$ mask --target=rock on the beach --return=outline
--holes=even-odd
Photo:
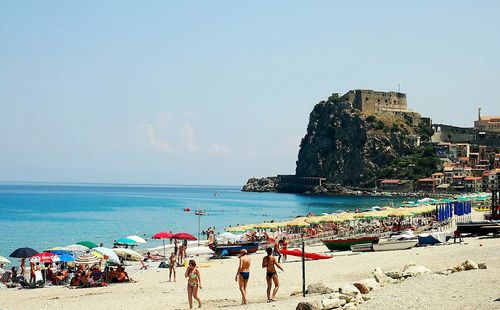
[[[363,295],[362,297],[364,301],[367,301],[371,299],[371,297],[367,295]]]
[[[406,265],[402,273],[403,276],[406,277],[412,277],[419,276],[432,273],[432,271],[426,267],[422,265]]]
[[[370,291],[369,287],[362,283],[358,282],[357,282],[353,284],[359,291],[360,292],[362,293],[360,294],[368,294]]]
[[[386,272],[385,275],[392,279],[398,280],[399,279],[403,278],[402,272],[398,270],[394,270],[392,271]]]
[[[456,265],[454,268],[453,266],[452,273],[460,272],[465,270],[465,267],[462,265]]]
[[[305,302],[299,302],[296,308],[296,310],[322,310],[322,306],[316,301],[307,301]]]
[[[358,288],[351,284],[347,285],[345,285],[340,288],[340,293],[346,295],[357,296],[360,292],[358,289]]]
[[[332,293],[335,291],[331,288],[326,286],[322,283],[315,283],[308,285],[306,292],[308,294],[327,294]]]
[[[353,310],[357,309],[357,306],[355,304],[349,303],[350,304],[346,304],[342,309],[343,310]]]
[[[302,294],[302,290],[294,290],[296,291],[292,291],[290,294],[290,296],[295,296],[300,295]]]
[[[451,268],[441,271],[436,272],[436,274],[443,275],[448,275],[452,273],[453,273],[453,269]]]
[[[470,260],[466,260],[462,265],[464,266],[465,270],[474,270],[479,269],[479,268],[478,264],[474,261]]]
[[[370,291],[381,287],[380,283],[375,280],[377,279],[371,278],[367,278],[357,282],[364,284],[364,285],[368,287]]]
[[[379,286],[384,286],[388,283],[390,282],[390,278],[385,274],[383,273],[381,268],[380,267],[376,267],[372,274],[373,274],[374,277],[376,281],[377,282],[381,285]]]
[[[487,269],[486,263],[479,263],[478,266],[479,269]]]
[[[330,298],[322,300],[322,302],[323,310],[326,310],[338,308],[346,304],[346,300],[337,298]]]

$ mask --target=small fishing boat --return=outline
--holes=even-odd
[[[367,243],[378,241],[379,237],[377,236],[365,236],[363,237],[344,238],[340,238],[325,240],[321,240],[330,251],[345,251],[350,250],[352,245]]]
[[[384,251],[401,250],[408,249],[412,248],[418,244],[418,239],[401,240],[391,239],[382,239],[377,242],[379,243],[374,243],[372,246],[374,251]]]
[[[254,253],[258,250],[259,244],[259,242],[247,242],[243,243],[238,243],[225,245],[217,244],[210,244],[209,247],[211,250],[217,254],[221,254],[224,252],[222,251],[227,251],[227,255],[238,255],[241,250],[243,249],[247,250],[247,253]]]

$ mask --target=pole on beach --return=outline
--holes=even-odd
[[[306,293],[305,286],[306,288],[305,281],[305,246],[303,237],[303,233],[302,235],[302,272],[302,294],[304,298],[306,294]]]
[[[198,248],[200,245],[200,237],[201,221],[201,215],[198,215]]]

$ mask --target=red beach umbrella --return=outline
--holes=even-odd
[[[152,236],[153,239],[171,239],[174,234],[170,232],[160,232]]]
[[[180,239],[193,240],[197,240],[197,238],[190,234],[183,232],[175,234],[172,237],[172,239]]]
[[[37,262],[40,263],[44,264],[45,263],[53,263],[56,259],[57,261],[57,257],[55,254],[48,252],[42,252],[44,253],[40,253],[36,254],[30,258],[30,262],[37,263]]]
[[[164,240],[173,238],[174,234],[170,232],[160,232],[152,236],[152,239],[162,239],[163,244],[164,254],[165,259],[166,259],[166,255],[165,242]]]

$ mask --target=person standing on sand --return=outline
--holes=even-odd
[[[193,297],[197,300],[198,304],[198,308],[201,308],[202,304],[200,299],[198,296],[198,288],[202,289],[200,272],[196,266],[196,262],[194,260],[190,260],[187,268],[185,273],[185,277],[188,278],[187,288],[188,296],[189,308],[192,309]]]
[[[172,272],[174,275],[174,282],[176,282],[176,272],[175,268],[176,260],[176,254],[173,252],[172,252],[169,259],[169,282],[171,282]]]
[[[239,284],[239,288],[242,295],[242,305],[248,304],[247,303],[246,294],[246,290],[249,278],[249,271],[251,263],[251,259],[247,254],[247,250],[243,249],[241,251],[240,249],[239,262],[239,266],[236,274],[235,279]]]
[[[271,302],[274,301],[277,292],[279,288],[279,280],[275,266],[279,268],[282,272],[284,270],[281,265],[277,262],[276,257],[273,256],[273,251],[270,247],[266,249],[267,255],[263,259],[262,264],[262,268],[266,268],[267,295],[267,302]],[[271,290],[273,281],[275,286],[271,296]]]

